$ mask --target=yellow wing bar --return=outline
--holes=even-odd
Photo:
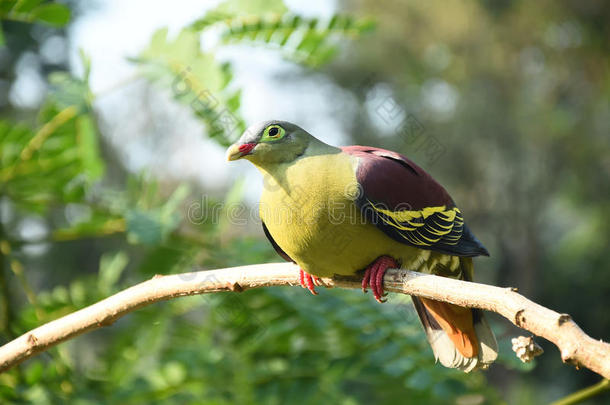
[[[439,243],[453,245],[457,244],[461,237],[464,223],[462,215],[459,209],[455,207],[448,208],[444,206],[426,207],[421,210],[403,210],[393,211],[382,207],[381,204],[375,204],[368,199],[369,204],[377,213],[379,218],[388,226],[392,227],[405,239],[409,242],[417,246],[432,246]]]

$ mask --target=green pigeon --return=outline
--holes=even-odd
[[[264,233],[280,256],[297,264],[301,270],[301,285],[316,294],[314,287],[319,278],[364,273],[362,285],[364,292],[370,286],[376,301],[384,302],[383,277],[387,268],[400,268],[471,281],[473,277],[472,257],[490,254],[465,224],[462,214],[446,190],[421,168],[401,154],[380,148],[361,146],[334,147],[319,140],[295,124],[277,120],[253,124],[227,152],[227,160],[247,159],[259,169],[264,178],[264,187],[259,207]],[[497,357],[496,339],[481,311],[418,297],[411,297],[423,325],[436,359],[446,367],[457,368],[467,372],[477,368],[487,368]]]

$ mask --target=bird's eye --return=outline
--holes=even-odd
[[[270,141],[277,140],[281,138],[285,135],[285,131],[281,126],[277,125],[270,125],[264,130],[263,135],[261,141]]]

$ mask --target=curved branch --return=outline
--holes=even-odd
[[[94,329],[110,325],[117,319],[132,311],[153,303],[182,296],[228,291],[240,292],[247,289],[270,286],[299,285],[298,267],[290,263],[273,263],[155,277],[118,293],[95,304],[43,325],[0,347],[0,372],[5,371],[25,360],[59,343]],[[586,367],[606,378],[610,378],[610,344],[592,338],[585,334],[567,314],[561,314],[530,301],[510,288],[503,288],[403,270],[393,269],[387,271],[384,278],[385,291],[414,295],[467,307],[478,308],[498,313],[519,327],[552,342],[560,349],[562,360],[573,365]],[[322,285],[328,287],[361,288],[361,280],[356,277],[338,277],[322,279]]]

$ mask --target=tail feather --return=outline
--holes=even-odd
[[[465,357],[476,357],[478,353],[477,337],[473,321],[473,314],[470,309],[450,304],[432,300],[420,298],[422,304],[426,311],[430,313],[450,339],[458,351]]]
[[[446,367],[459,369],[467,372],[480,368],[486,368],[497,358],[497,342],[482,312],[436,301],[412,297],[413,302],[426,332],[427,338],[433,350],[436,360]]]
[[[476,315],[480,315],[476,318],[478,318],[475,322],[475,328],[477,336],[479,340],[479,352],[478,356],[480,365],[479,368],[486,368],[495,361],[498,355],[498,345],[495,337],[482,311],[480,310],[472,310]]]

